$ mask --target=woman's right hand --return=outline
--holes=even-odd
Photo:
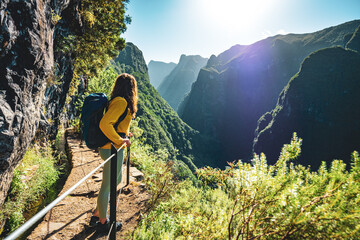
[[[126,147],[128,147],[132,144],[131,143],[130,139],[125,139],[124,138],[123,143],[126,143]]]

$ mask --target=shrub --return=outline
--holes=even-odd
[[[347,173],[344,162],[338,160],[334,160],[330,169],[326,169],[325,163],[315,172],[311,172],[309,168],[294,164],[293,160],[297,158],[301,151],[301,141],[295,133],[291,143],[284,145],[277,163],[272,166],[267,164],[265,155],[255,155],[251,163],[238,162],[230,164],[230,168],[225,170],[213,169],[209,167],[198,170],[197,174],[202,183],[202,187],[197,188],[189,181],[184,181],[174,184],[173,188],[166,200],[158,203],[150,213],[145,216],[134,233],[134,239],[252,239],[360,239],[360,233],[358,224],[360,216],[360,166],[358,153],[354,152],[351,171]]]
[[[15,170],[7,201],[0,210],[0,220],[8,219],[4,229],[8,232],[12,232],[25,222],[24,212],[30,210],[42,198],[45,193],[50,194],[49,191],[55,191],[54,185],[56,184],[60,174],[59,167],[56,166],[57,159],[53,157],[52,150],[50,146],[40,148],[33,144],[27,151],[20,165]]]

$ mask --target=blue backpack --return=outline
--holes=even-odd
[[[109,142],[112,142],[104,135],[99,126],[101,120],[108,106],[109,102],[107,96],[103,93],[92,93],[85,98],[82,108],[81,117],[83,138],[88,148],[92,149],[96,149],[103,146]],[[128,107],[126,107],[125,111],[119,118],[114,126],[115,131],[119,124],[126,116],[128,111]]]

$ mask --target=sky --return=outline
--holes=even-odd
[[[237,44],[246,45],[251,44],[267,37],[279,34],[296,33],[311,33],[329,27],[360,18],[360,0],[130,0],[126,12],[132,19],[132,23],[127,26],[127,30],[123,36],[127,42],[133,42],[143,53],[146,63],[152,60],[178,63],[181,54],[192,55],[199,55],[208,58],[213,54],[217,55]]]

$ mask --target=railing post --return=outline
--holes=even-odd
[[[127,158],[126,163],[127,173],[126,182],[126,186],[130,185],[129,184],[130,168],[130,145],[127,149]]]
[[[115,240],[116,238],[116,202],[117,178],[117,151],[113,144],[111,144],[111,155],[116,154],[112,157],[111,162],[111,177],[110,196],[110,223],[112,227],[111,228],[110,238],[111,240]]]

